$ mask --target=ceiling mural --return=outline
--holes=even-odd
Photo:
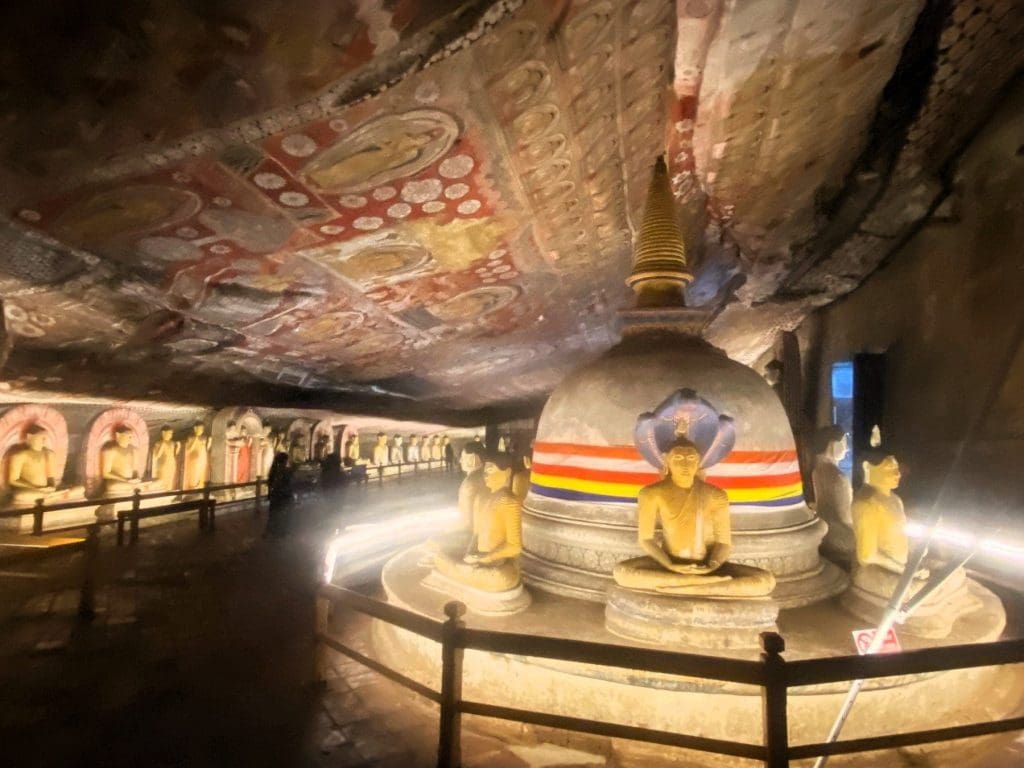
[[[747,275],[748,284],[711,330],[718,342],[740,357],[755,355],[747,339],[765,340],[838,292],[820,287],[794,305],[775,296],[817,228],[823,194],[838,194],[859,156],[871,149],[869,127],[924,4],[855,2],[826,24],[835,4],[787,0],[736,5],[713,0],[519,0],[427,3],[405,0],[310,4],[299,13],[259,0],[236,17],[206,17],[171,0],[153,6],[168,22],[156,31],[137,18],[124,22],[163,58],[138,69],[136,88],[115,109],[125,125],[117,132],[91,107],[58,109],[25,92],[24,113],[0,146],[10,160],[4,166],[6,221],[0,231],[0,279],[7,329],[16,336],[12,381],[112,388],[131,382],[139,394],[212,398],[269,393],[301,399],[326,393],[457,410],[539,399],[573,366],[613,344],[633,234],[653,160],[666,151],[698,275],[692,293],[703,302]],[[64,143],[60,154],[29,142],[32,108],[44,108]],[[173,48],[177,34],[196,41],[189,52]],[[136,50],[115,35],[112,50]],[[152,124],[163,93],[163,120]]]

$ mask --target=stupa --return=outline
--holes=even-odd
[[[542,413],[535,442],[531,486],[524,504],[524,575],[535,588],[604,603],[616,563],[643,554],[637,543],[636,504],[638,489],[659,479],[661,472],[649,450],[646,459],[637,444],[637,418],[646,413],[678,430],[680,414],[653,412],[677,390],[689,390],[730,420],[735,442],[730,453],[704,471],[705,479],[728,494],[732,528],[732,561],[769,570],[777,577],[772,598],[780,608],[793,608],[829,598],[847,587],[846,574],[819,556],[818,547],[828,528],[805,503],[792,430],[780,400],[761,376],[703,340],[699,334],[712,315],[709,310],[686,307],[685,288],[692,279],[663,160],[657,160],[627,284],[635,291],[635,307],[622,312],[623,340],[602,357],[570,374],[553,392]]]
[[[756,659],[756,627],[775,625],[786,640],[787,660],[853,653],[852,632],[867,625],[830,599],[849,585],[847,573],[817,554],[827,527],[804,502],[791,426],[773,390],[755,372],[731,359],[699,337],[710,313],[685,305],[684,290],[690,278],[663,163],[657,164],[637,244],[635,266],[628,280],[636,295],[635,307],[623,312],[623,340],[600,359],[574,372],[555,389],[541,415],[523,516],[521,571],[533,598],[522,610],[499,616],[473,610],[463,618],[470,626],[531,637],[564,637],[623,646],[623,654],[638,646]],[[465,698],[490,704],[760,744],[762,700],[758,687],[516,654],[466,650],[461,680]],[[675,604],[641,589],[628,593],[612,577],[645,553],[638,541],[639,490],[661,479],[665,463],[673,480],[690,447],[700,455],[698,475],[710,487],[719,517],[727,495],[731,540],[727,570],[741,577],[759,569],[750,593],[698,605],[688,592]],[[1024,672],[996,666],[867,681],[843,731],[853,738],[973,721],[1016,711],[1024,697]],[[420,545],[395,554],[382,569],[381,585],[388,602],[438,621],[453,596],[424,583],[430,572],[428,547]],[[373,649],[384,663],[414,678],[436,684],[442,671],[439,647],[434,641],[376,619],[371,625]],[[788,705],[791,743],[823,740],[846,696],[848,682],[792,688]],[[987,642],[999,638],[1007,621],[998,597],[973,582],[974,608],[956,618],[942,644]],[[977,751],[980,739],[906,749],[914,758]],[[640,758],[665,756],[663,747],[616,740],[614,750]],[[905,764],[891,751],[843,758],[845,765]],[[685,765],[735,765],[735,759],[687,752]],[[936,638],[907,634],[900,637],[907,650],[941,644]],[[765,584],[774,586],[767,596],[756,591]],[[720,641],[732,633],[739,642]]]

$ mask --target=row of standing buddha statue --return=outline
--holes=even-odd
[[[376,467],[403,464],[411,464],[434,461],[442,461],[453,457],[453,448],[449,437],[437,435],[430,437],[409,434],[408,443],[403,435],[395,435],[389,440],[385,433],[378,433],[369,464]],[[351,463],[366,463],[361,456],[358,436],[352,434],[346,443],[344,456]]]

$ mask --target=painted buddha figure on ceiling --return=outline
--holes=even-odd
[[[486,592],[505,592],[519,586],[521,582],[519,559],[522,549],[522,506],[510,490],[512,466],[510,456],[499,454],[486,456],[480,470],[485,490],[472,501],[473,511],[472,527],[468,546],[459,551],[447,546],[435,553],[434,564],[436,571],[449,579],[462,585]]]
[[[684,437],[677,437],[665,455],[667,474],[663,479],[642,488],[638,496],[638,541],[646,555],[618,563],[613,570],[613,578],[622,588],[670,594],[709,597],[760,597],[769,595],[775,587],[775,578],[769,571],[728,562],[731,551],[731,530],[728,499],[725,492],[697,477],[701,457],[695,444]]]
[[[64,489],[57,489],[58,478],[54,476],[55,457],[53,452],[46,444],[46,429],[34,423],[25,431],[25,442],[11,449],[7,456],[7,467],[6,480],[11,496],[11,503],[15,506],[30,506],[40,500],[53,503],[84,498],[85,490],[83,486],[75,486]]]

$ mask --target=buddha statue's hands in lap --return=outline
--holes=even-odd
[[[497,454],[487,457],[483,465],[482,475],[487,494],[475,500],[469,544],[460,551],[450,546],[442,546],[435,554],[434,567],[441,574],[464,585],[487,592],[503,592],[517,587],[521,581],[519,559],[522,549],[521,505],[510,489],[511,463],[509,456]]]
[[[32,504],[39,500],[46,502],[54,502],[78,499],[84,497],[84,489],[81,485],[58,490],[54,471],[55,461],[54,452],[45,445],[47,431],[39,425],[32,425],[26,431],[26,442],[13,448],[8,456],[6,481],[10,494],[10,502],[17,506]]]
[[[774,576],[765,570],[727,562],[731,551],[731,530],[728,499],[725,492],[697,477],[701,457],[694,444],[685,438],[678,438],[664,457],[668,473],[664,479],[642,488],[638,496],[638,541],[647,555],[618,563],[613,570],[613,579],[623,588],[671,594],[713,597],[760,597],[769,595],[775,586]]]

